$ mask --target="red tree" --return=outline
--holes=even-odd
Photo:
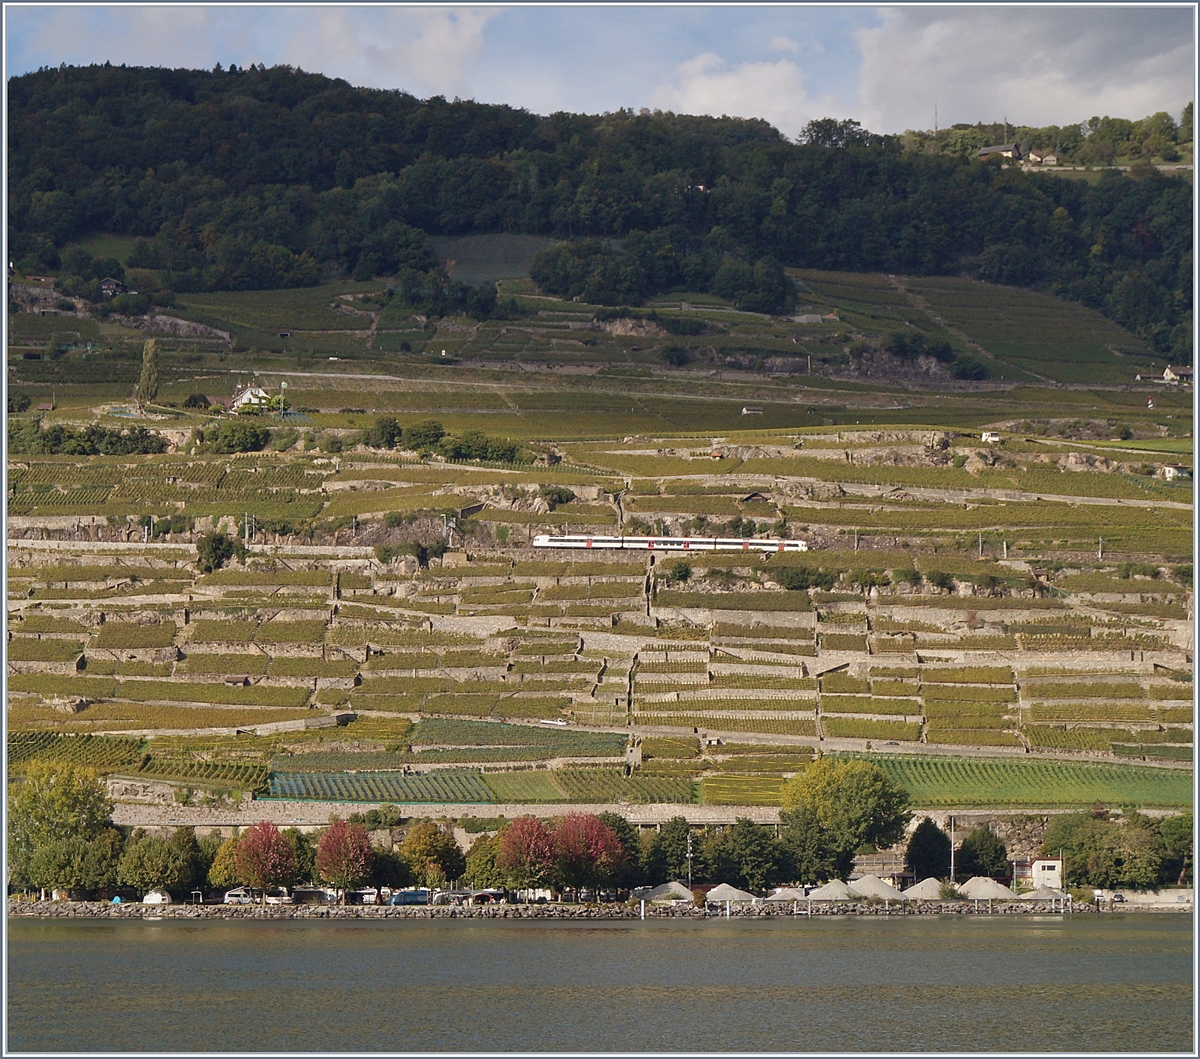
[[[555,848],[554,873],[557,880],[565,887],[596,887],[612,879],[626,861],[624,850],[616,834],[593,814],[570,813],[556,821],[553,833]]]
[[[553,837],[541,820],[531,815],[514,819],[500,834],[500,846],[496,862],[499,869],[505,873],[514,886],[521,888],[533,887],[547,881],[554,864],[555,846]]]
[[[265,889],[281,884],[293,878],[296,871],[294,855],[291,845],[274,824],[268,821],[260,821],[249,828],[238,840],[235,855],[235,874],[241,884],[264,889],[263,899],[265,904]]]
[[[374,860],[374,854],[367,832],[361,825],[335,818],[319,840],[316,855],[316,863],[322,879],[342,891],[344,900],[344,891],[365,879],[370,873]]]

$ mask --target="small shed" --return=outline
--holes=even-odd
[[[1193,476],[1192,469],[1184,465],[1172,464],[1163,465],[1162,472],[1163,478],[1168,481],[1179,480],[1191,480]]]
[[[249,686],[250,682],[250,676],[243,674],[236,674],[232,675],[226,675],[224,679],[224,683],[229,686],[244,687]]]
[[[744,416],[751,415],[763,415],[763,410],[761,407],[753,406],[743,406],[740,413]]]
[[[172,903],[172,899],[169,893],[165,889],[157,888],[148,892],[142,899],[142,904],[155,905],[167,905]]]
[[[706,903],[745,903],[754,901],[754,895],[746,891],[737,888],[727,883],[721,883],[709,891],[705,896]]]
[[[54,402],[45,402],[36,404],[36,411],[43,412],[53,411],[55,407]]]
[[[840,880],[833,880],[807,894],[810,900],[823,901],[855,901],[860,899],[860,895],[844,882]]]

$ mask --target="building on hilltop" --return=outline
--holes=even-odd
[[[1190,366],[1175,366],[1169,365],[1164,369],[1163,376],[1163,381],[1170,383],[1191,383],[1193,380],[1193,368]]]
[[[1010,144],[994,145],[982,148],[979,151],[977,157],[981,159],[995,155],[1019,161],[1022,157],[1019,144],[1015,143]]]

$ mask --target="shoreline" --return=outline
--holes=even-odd
[[[9,918],[48,918],[55,919],[96,918],[136,920],[195,919],[305,920],[310,919],[416,919],[435,920],[456,919],[519,920],[542,919],[633,920],[642,919],[639,905],[485,905],[474,907],[445,906],[329,905],[269,906],[111,904],[103,902],[38,901],[8,901]],[[1065,914],[1096,913],[1095,904],[1077,904],[1065,911],[1047,901],[982,901],[877,902],[804,902],[783,907],[753,906],[714,910],[646,906],[645,919],[765,918],[803,916],[900,916]],[[1160,911],[1189,911],[1191,907],[1175,909],[1168,906]]]

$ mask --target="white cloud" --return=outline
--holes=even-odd
[[[1065,124],[1104,114],[1134,119],[1163,109],[1177,115],[1192,97],[1194,50],[1192,10],[1143,7],[936,7],[884,10],[882,25],[856,31],[862,58],[860,70],[860,120],[873,131],[890,132],[931,127],[936,103],[940,124],[1001,120],[1030,125]]]
[[[470,8],[455,9],[413,8],[392,9],[320,8],[305,10],[290,34],[285,51],[291,63],[332,76],[341,76],[353,84],[377,87],[400,87],[422,97],[431,94],[471,95],[470,65],[484,52],[483,29],[501,10]]]
[[[657,87],[652,95],[652,105],[675,112],[765,119],[786,135],[794,138],[807,121],[816,116],[813,102],[806,93],[804,72],[793,62],[787,59],[776,62],[748,62],[730,66],[715,53],[707,52],[677,66],[670,81]]]
[[[784,51],[799,55],[801,49],[800,43],[788,37],[780,35],[775,35],[770,41],[768,45],[768,50],[778,52]]]

